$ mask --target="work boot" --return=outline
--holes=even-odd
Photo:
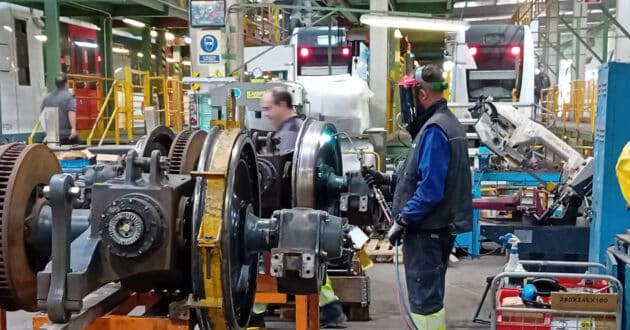
[[[413,322],[418,329],[437,330],[447,330],[446,326],[445,309],[443,308],[435,313],[427,315],[418,314],[414,313],[411,314]]]
[[[345,328],[347,327],[345,323],[347,319],[344,313],[340,302],[338,300],[320,307],[320,328]]]

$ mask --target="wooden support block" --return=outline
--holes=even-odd
[[[98,318],[91,322],[88,326],[83,328],[86,330],[103,330],[126,329],[150,329],[173,330],[188,330],[189,328],[188,321],[172,320],[165,317],[137,317],[117,315],[111,315]],[[47,315],[39,313],[32,318],[33,329],[39,329],[43,327],[50,329],[56,327],[60,329],[64,325],[49,325]]]
[[[369,306],[361,306],[361,304],[351,303],[343,304],[344,313],[346,314],[348,321],[369,321],[370,319],[369,310]]]
[[[295,295],[295,325],[296,323],[295,330],[308,330],[308,301],[307,296],[303,295]]]
[[[255,302],[257,303],[276,304],[286,304],[287,302],[287,295],[283,293],[267,292],[256,292],[255,298]]]
[[[319,316],[319,294],[308,295],[307,301],[308,299],[308,326],[309,330],[319,330],[320,319]]]
[[[335,291],[335,295],[339,298],[342,303],[357,303],[366,306],[370,304],[370,278],[367,276],[330,276],[332,286]]]
[[[257,277],[257,283],[256,281],[257,286],[256,288],[257,292],[277,292],[277,279],[274,277],[270,275],[266,274],[258,274]]]
[[[394,247],[389,243],[389,240],[385,239],[380,239],[372,238],[366,243],[366,247],[365,249],[368,254],[373,262],[380,263],[388,263],[392,262],[395,255]],[[402,259],[402,246],[398,246],[398,251],[399,261],[403,260]]]
[[[352,261],[352,271],[353,275],[358,276],[364,276],[365,274],[365,272],[361,266],[361,263],[357,255],[355,254]]]

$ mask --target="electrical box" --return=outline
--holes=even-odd
[[[589,250],[589,260],[593,262],[604,263],[607,247],[614,243],[615,235],[626,232],[630,216],[616,177],[615,166],[624,146],[630,139],[630,131],[627,126],[630,121],[630,113],[627,108],[628,92],[630,88],[630,64],[611,62],[601,65],[599,73],[596,120],[596,128],[594,140],[594,153],[595,165],[593,181],[592,206],[592,217]]]

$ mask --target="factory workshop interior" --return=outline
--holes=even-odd
[[[630,151],[630,113],[622,95],[630,91],[630,0],[11,0],[0,3],[0,329],[178,330],[267,329],[375,329],[630,330]]]

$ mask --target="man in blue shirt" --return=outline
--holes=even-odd
[[[450,253],[453,247],[456,234],[470,231],[472,226],[472,187],[465,131],[459,121],[448,108],[442,92],[448,87],[443,80],[442,71],[437,65],[428,65],[417,70],[413,77],[407,77],[400,81],[401,107],[404,121],[413,141],[402,170],[396,177],[390,178],[383,174],[367,168],[362,169],[363,178],[370,187],[388,185],[395,186],[392,211],[395,221],[388,233],[391,244],[397,244],[404,240],[403,250],[408,293],[412,318],[418,329],[437,330],[446,328],[444,305],[445,277]]]
[[[67,77],[63,74],[61,74],[56,77],[55,82],[57,89],[46,96],[41,105],[42,112],[47,107],[52,107],[57,108],[59,119],[59,141],[61,145],[73,145],[79,143],[76,127],[76,100],[74,95],[67,89]]]

